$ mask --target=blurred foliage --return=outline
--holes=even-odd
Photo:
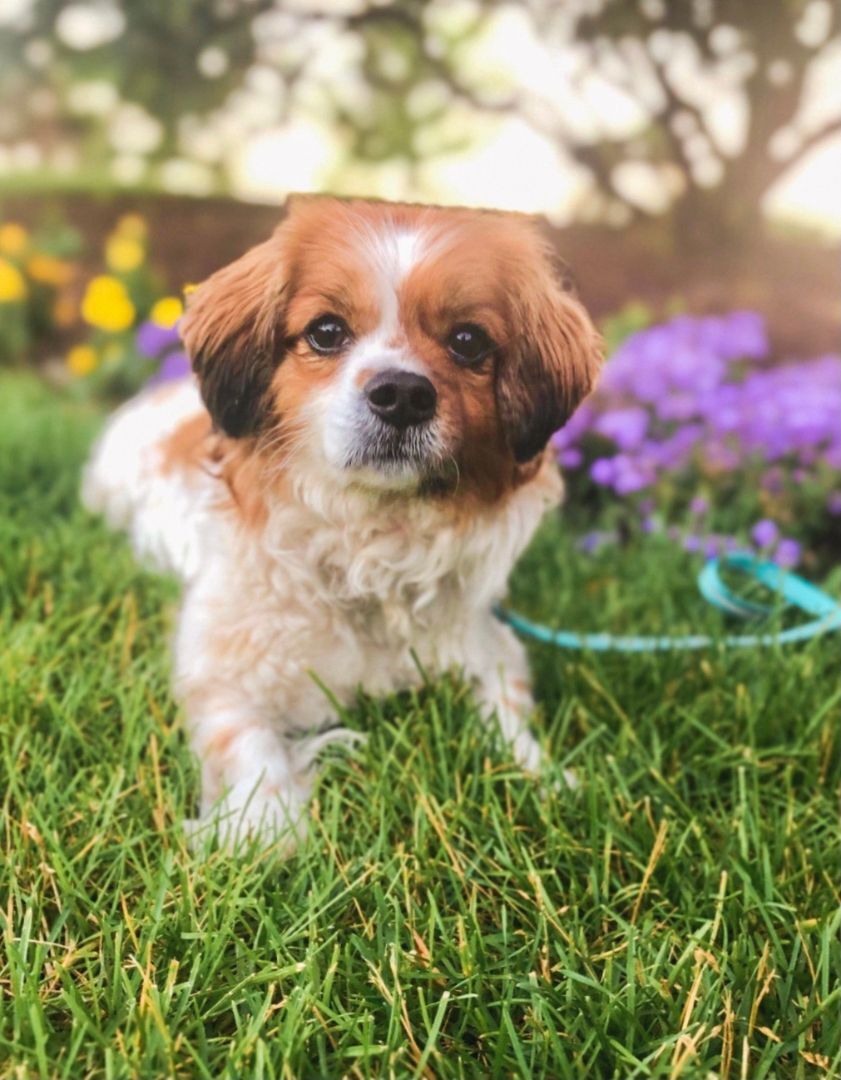
[[[593,182],[579,214],[596,218],[670,210],[685,242],[717,242],[756,225],[763,193],[826,134],[841,129],[841,116],[815,113],[807,100],[813,64],[841,42],[839,6],[826,0],[771,0],[759,6],[732,0],[669,3],[659,0],[503,4],[495,0],[384,0],[374,5],[355,0],[214,0],[79,0],[31,0],[0,32],[0,140],[51,161],[112,174],[118,183],[169,184],[222,190],[230,183],[232,161],[247,138],[294,119],[316,120],[339,137],[348,162],[423,164],[442,154],[469,149],[490,119],[515,115],[551,140],[566,158],[587,170]],[[482,43],[511,27],[527,38],[548,64],[545,87],[497,61],[481,62]],[[722,107],[746,110],[746,135],[741,149],[725,144],[715,120]],[[593,91],[608,94],[625,123],[592,107]],[[659,194],[653,203],[639,196],[640,181]]]
[[[602,321],[601,331],[605,344],[606,353],[610,355],[621,343],[632,334],[644,329],[654,323],[654,314],[648,305],[638,300],[632,300]]]
[[[15,118],[4,115],[3,136],[35,137],[48,145],[67,131],[88,152],[101,155],[103,165],[115,150],[106,130],[113,111],[105,103],[102,109],[73,98],[73,88],[103,82],[117,91],[114,101],[134,102],[160,123],[161,136],[150,149],[162,157],[177,151],[179,121],[192,113],[205,114],[222,104],[239,85],[256,54],[251,22],[256,12],[272,5],[265,3],[208,4],[200,0],[126,0],[122,3],[67,4],[66,0],[34,0],[19,19],[0,33],[0,96],[3,101],[24,103],[24,111]],[[216,47],[223,49],[228,59],[227,69],[211,78],[202,78],[196,64],[201,51]]]

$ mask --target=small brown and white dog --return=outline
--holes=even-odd
[[[600,361],[600,340],[582,306],[561,286],[548,247],[530,220],[513,214],[298,196],[272,237],[205,281],[192,296],[181,329],[197,377],[145,391],[116,412],[95,448],[82,484],[85,504],[128,532],[139,557],[181,577],[186,588],[175,638],[175,687],[202,770],[201,819],[214,822],[229,845],[246,835],[293,840],[302,832],[314,758],[324,745],[349,734],[336,726],[323,685],[342,703],[352,702],[360,688],[376,696],[419,684],[419,672],[459,671],[472,685],[485,714],[496,721],[518,764],[537,771],[541,753],[527,726],[532,703],[525,649],[490,610],[546,509],[559,503],[563,486],[546,444],[592,386]]]

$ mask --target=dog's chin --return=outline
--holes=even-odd
[[[384,454],[377,452],[354,454],[347,460],[344,471],[350,483],[381,491],[413,491],[419,487],[432,468],[431,461],[418,455],[398,454]]]
[[[355,487],[363,488],[372,492],[389,493],[404,493],[411,494],[419,490],[423,481],[422,475],[417,469],[407,465],[400,467],[393,465],[384,468],[381,464],[355,464],[345,468],[345,476],[348,483]]]
[[[386,429],[353,449],[347,455],[344,464],[345,473],[350,483],[383,492],[411,492],[426,488],[429,483],[444,472],[445,458],[428,433],[411,429],[407,434]]]

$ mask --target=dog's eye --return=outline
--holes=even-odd
[[[446,342],[449,352],[457,362],[467,365],[478,363],[494,350],[494,344],[485,331],[480,327],[474,324],[459,324],[453,328]]]
[[[313,350],[321,354],[329,354],[337,352],[346,346],[351,338],[348,326],[340,317],[330,314],[326,314],[318,317],[309,323],[304,332],[304,336]]]

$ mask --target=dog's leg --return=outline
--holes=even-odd
[[[530,676],[526,651],[511,629],[494,620],[483,625],[475,641],[481,644],[479,654],[468,658],[465,669],[484,712],[491,720],[495,717],[502,737],[510,746],[515,761],[525,770],[536,773],[547,772],[548,762],[529,727],[529,719],[534,710]],[[575,774],[565,769],[564,782],[570,786],[576,786]]]
[[[188,698],[186,702],[192,746],[198,757],[202,772],[201,822],[188,824],[190,832],[205,831],[215,833],[226,848],[232,850],[249,838],[264,842],[280,841],[285,854],[291,853],[306,831],[305,815],[310,789],[309,775],[299,770],[285,742],[268,723],[242,708],[204,701],[199,706]]]
[[[475,662],[466,670],[483,711],[491,720],[495,717],[502,737],[510,746],[515,762],[528,771],[539,772],[544,762],[542,752],[527,723],[534,708],[527,660],[524,648],[507,628],[497,624],[483,628],[483,656],[480,663]]]

